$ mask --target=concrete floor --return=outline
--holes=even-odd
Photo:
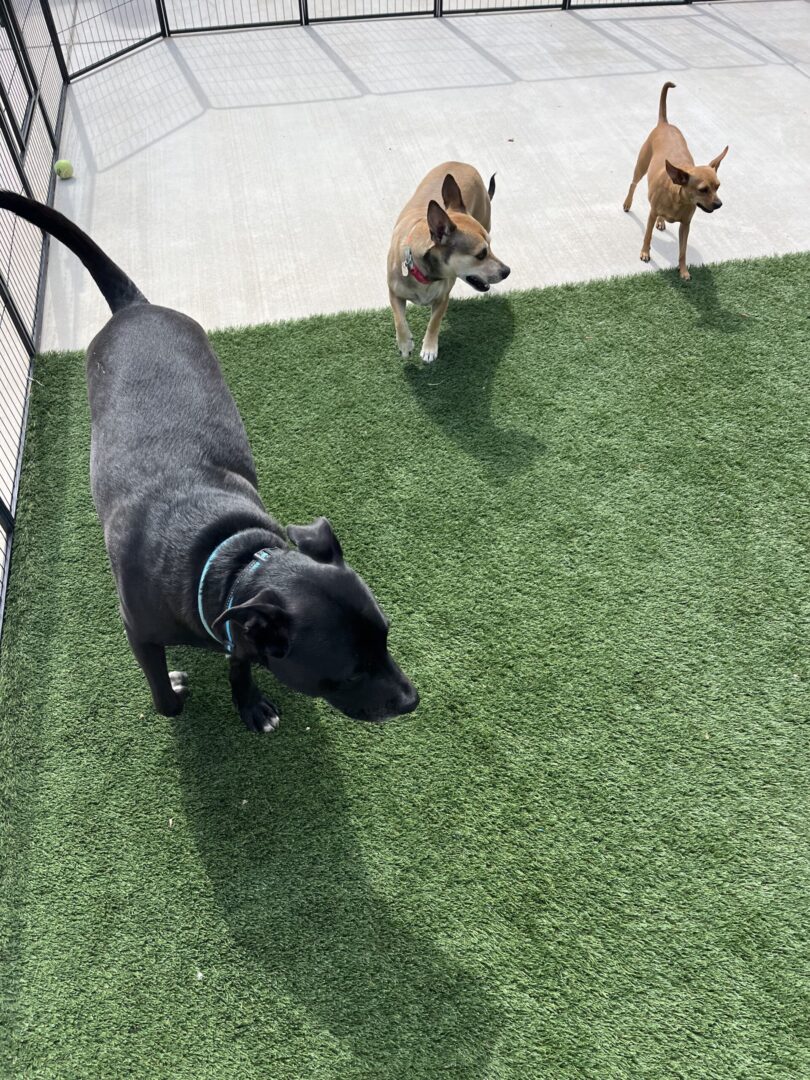
[[[427,168],[448,158],[466,159],[499,179],[492,226],[495,251],[514,268],[508,286],[523,288],[645,270],[638,257],[647,201],[642,187],[631,216],[620,211],[639,146],[655,120],[660,85],[671,77],[670,118],[685,130],[699,164],[731,145],[721,169],[723,211],[695,221],[689,251],[692,262],[810,249],[810,5],[803,0],[749,2],[336,24],[177,38],[151,45],[72,85],[67,108],[62,153],[75,163],[76,179],[58,185],[57,205],[82,225],[126,269],[151,300],[189,312],[209,328],[386,304],[385,259],[391,228],[400,207]],[[42,347],[83,347],[108,317],[103,302],[78,262],[55,243],[51,254]],[[676,263],[677,241],[673,230],[655,236],[650,271]],[[461,282],[456,295],[472,294]]]

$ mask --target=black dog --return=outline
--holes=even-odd
[[[292,689],[321,697],[352,718],[377,722],[415,709],[419,695],[387,650],[388,623],[364,581],[344,562],[341,547],[327,519],[285,530],[267,514],[259,497],[254,464],[243,424],[203,329],[179,312],[150,304],[131,281],[88,236],[57,211],[11,192],[1,191],[0,204],[65,243],[87,267],[114,314],[89,346],[86,365],[91,418],[91,487],[118,590],[121,611],[130,647],[147,677],[156,710],[166,716],[180,714],[189,688],[185,672],[167,672],[166,645],[198,645],[229,653],[232,697],[247,728],[268,733],[278,726],[278,713],[253,682],[250,665],[259,663]]]

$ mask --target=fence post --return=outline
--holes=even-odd
[[[434,6],[433,15],[438,18],[443,16],[443,0],[434,0]]]
[[[157,16],[159,22],[161,35],[165,38],[171,35],[171,30],[168,21],[164,0],[155,0]]]
[[[302,26],[308,26],[310,21],[308,7],[308,0],[299,0],[300,21]]]
[[[57,32],[48,0],[40,0],[43,16],[51,41],[62,79],[65,84],[70,81],[70,77],[60,41]]]

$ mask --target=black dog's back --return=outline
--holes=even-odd
[[[124,600],[129,580],[128,565],[161,567],[162,597],[141,597],[141,583],[136,583],[137,601],[146,600],[149,609],[161,608],[164,600],[176,611],[179,599],[166,592],[166,582],[186,581],[177,564],[188,560],[218,527],[272,527],[257,492],[255,467],[243,423],[205,332],[195,321],[173,310],[141,302],[118,312],[92,341],[87,354],[87,378],[91,415],[91,490]]]

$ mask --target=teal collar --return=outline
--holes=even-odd
[[[213,631],[204,614],[203,601],[204,585],[206,577],[218,554],[238,536],[242,534],[237,533],[220,543],[213,551],[206,562],[201,575],[197,593],[199,618],[207,633],[219,644],[223,646],[227,655],[232,653],[234,645],[230,629],[230,619],[224,623],[225,641],[221,641]],[[253,572],[270,558],[270,550],[266,548],[255,553],[251,562],[238,573],[225,605],[226,612],[231,608],[237,586],[242,576]]]

